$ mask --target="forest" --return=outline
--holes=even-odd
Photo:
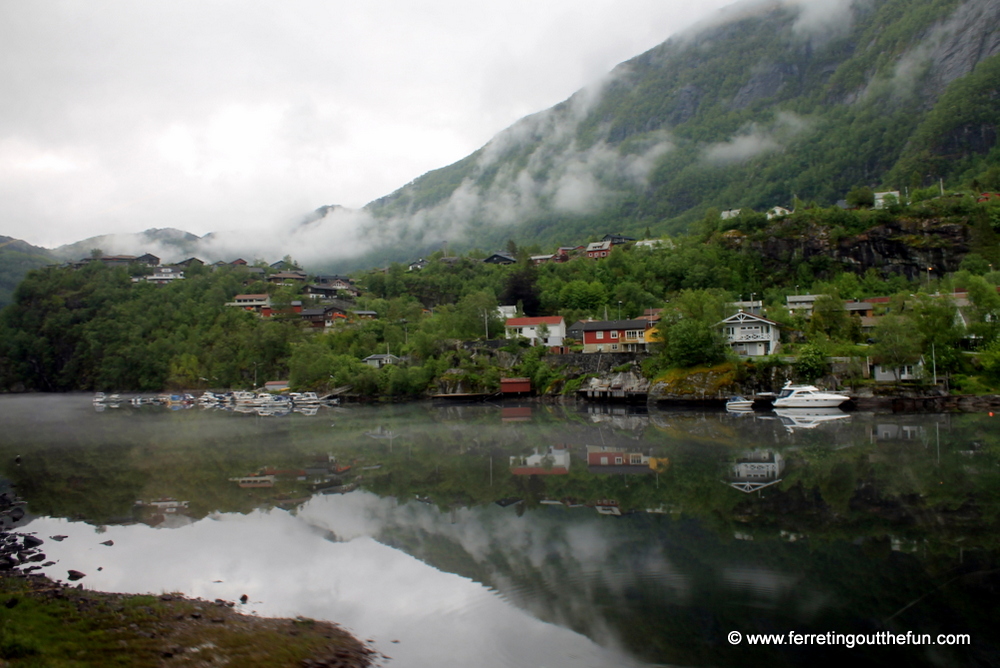
[[[497,305],[513,305],[522,315],[562,315],[568,324],[584,319],[610,320],[636,318],[649,309],[663,309],[658,325],[660,343],[641,364],[649,378],[670,369],[727,363],[746,366],[730,354],[715,325],[743,300],[762,300],[765,317],[782,325],[784,359],[758,360],[757,365],[783,365],[799,377],[812,380],[829,372],[829,356],[871,358],[892,366],[932,357],[937,371],[957,390],[976,393],[994,390],[1000,380],[1000,303],[996,227],[1000,225],[1000,198],[979,202],[970,193],[935,197],[917,192],[914,202],[876,210],[868,205],[869,193],[861,189],[851,196],[860,203],[857,209],[822,208],[800,203],[797,211],[779,221],[748,210],[727,220],[710,211],[690,235],[662,238],[660,247],[616,246],[606,259],[534,264],[529,259],[543,248],[507,243],[517,262],[508,266],[483,263],[484,250],[450,258],[437,251],[423,269],[411,270],[397,263],[353,275],[362,292],[355,307],[378,314],[376,319],[347,318],[321,332],[306,326],[287,309],[294,300],[309,301],[301,287],[270,284],[237,268],[189,267],[184,280],[161,286],[135,279],[152,270],[141,266],[111,268],[95,261],[80,269],[48,267],[32,271],[14,292],[14,302],[0,313],[0,381],[6,390],[135,390],[261,387],[266,380],[288,379],[295,388],[320,390],[350,385],[359,397],[420,398],[456,383],[482,391],[495,391],[502,376],[530,376],[538,393],[571,393],[584,379],[542,349],[514,339],[485,347],[484,341],[504,338],[504,324]],[[913,252],[908,264],[860,267],[837,249],[854,247],[882,227],[902,221],[924,231],[895,241]],[[237,293],[269,293],[277,316],[268,318],[227,305]],[[845,310],[845,300],[863,300],[881,296],[877,326],[865,328]],[[781,239],[792,244],[812,244],[818,237],[830,242],[824,252],[777,254],[767,250]],[[785,299],[790,294],[818,294],[811,319],[789,310]],[[388,352],[403,358],[403,363],[376,369],[361,361],[371,354]],[[922,263],[928,251],[944,263],[932,272]],[[956,237],[961,244],[942,250]]]

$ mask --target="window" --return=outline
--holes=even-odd
[[[600,331],[596,332],[596,339],[599,340],[603,340],[604,338],[604,333],[603,331]]]
[[[612,339],[618,339],[619,337],[619,331],[615,330],[612,330],[610,334]]]
[[[621,457],[615,457],[615,463],[616,465],[620,465],[623,464],[623,458]]]
[[[633,453],[634,454],[630,454],[630,465],[642,465],[642,455]]]
[[[612,344],[611,349],[613,351],[617,351],[618,349],[618,344]]]
[[[628,339],[637,340],[642,338],[642,330],[627,330],[625,333],[625,338]]]

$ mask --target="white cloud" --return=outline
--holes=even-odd
[[[50,247],[99,234],[175,226],[200,235],[210,231],[279,228],[321,205],[340,204],[357,208],[425,172],[467,156],[520,117],[551,106],[600,79],[617,64],[659,43],[698,17],[677,0],[556,0],[541,4],[527,0],[481,3],[436,0],[418,5],[390,0],[377,3],[307,0],[202,3],[195,0],[140,3],[98,0],[82,4],[60,0],[39,0],[33,3],[0,3],[0,85],[10,103],[0,110],[0,233]],[[585,179],[564,188],[561,201],[579,203]],[[594,99],[586,92],[573,99],[574,110]],[[458,218],[470,212],[456,199],[451,215]],[[697,9],[708,13],[725,0],[711,0]],[[10,146],[31,147],[12,157]],[[532,196],[526,190],[521,206],[531,206]]]
[[[725,142],[719,142],[707,146],[703,152],[703,159],[713,165],[722,166],[729,164],[740,163],[755,157],[782,150],[787,142],[808,130],[809,125],[806,120],[790,112],[779,112],[772,123],[767,126],[752,123],[742,129],[740,133]]]

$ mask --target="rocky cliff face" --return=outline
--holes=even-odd
[[[932,63],[927,89],[936,99],[951,82],[970,73],[980,62],[1000,52],[1000,32],[995,31],[1000,22],[1000,4],[994,0],[971,0],[959,8],[949,19],[939,24],[932,30],[928,44],[932,44],[928,60]]]
[[[933,219],[898,218],[872,228],[862,234],[839,238],[827,226],[811,225],[804,229],[789,230],[791,223],[774,225],[763,239],[746,238],[739,233],[726,235],[728,246],[745,246],[761,254],[767,263],[782,265],[792,260],[807,260],[815,256],[830,257],[852,271],[862,273],[872,267],[884,275],[901,274],[911,279],[921,278],[930,266],[936,275],[957,270],[962,259],[969,251],[971,228],[963,222],[945,222]]]

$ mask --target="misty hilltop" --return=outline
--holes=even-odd
[[[59,257],[78,260],[95,247],[110,253],[152,253],[170,262],[196,255],[203,260],[276,259],[288,255],[314,269],[345,271],[414,258],[440,248],[498,250],[509,240],[552,248],[615,232],[634,236],[679,234],[714,209],[793,207],[797,200],[829,207],[857,186],[903,191],[936,183],[968,182],[1000,161],[996,132],[1000,107],[1000,0],[752,0],[731,6],[710,20],[616,67],[609,75],[552,108],[519,120],[465,159],[425,174],[359,210],[329,205],[294,219],[277,221],[267,230],[221,230],[200,238],[177,230],[150,230],[141,234],[98,237],[57,249]]]
[[[383,259],[399,259],[419,248],[436,248],[446,241],[456,247],[499,248],[507,238],[546,245],[575,242],[608,232],[668,234],[682,232],[709,209],[791,207],[794,198],[830,206],[857,185],[897,191],[960,178],[997,162],[996,120],[1000,115],[1000,4],[997,0],[880,0],[824,3],[787,1],[739,3],[712,21],[621,64],[604,79],[553,108],[520,120],[467,158],[428,173],[357,212],[335,211],[313,226],[353,227]]]

